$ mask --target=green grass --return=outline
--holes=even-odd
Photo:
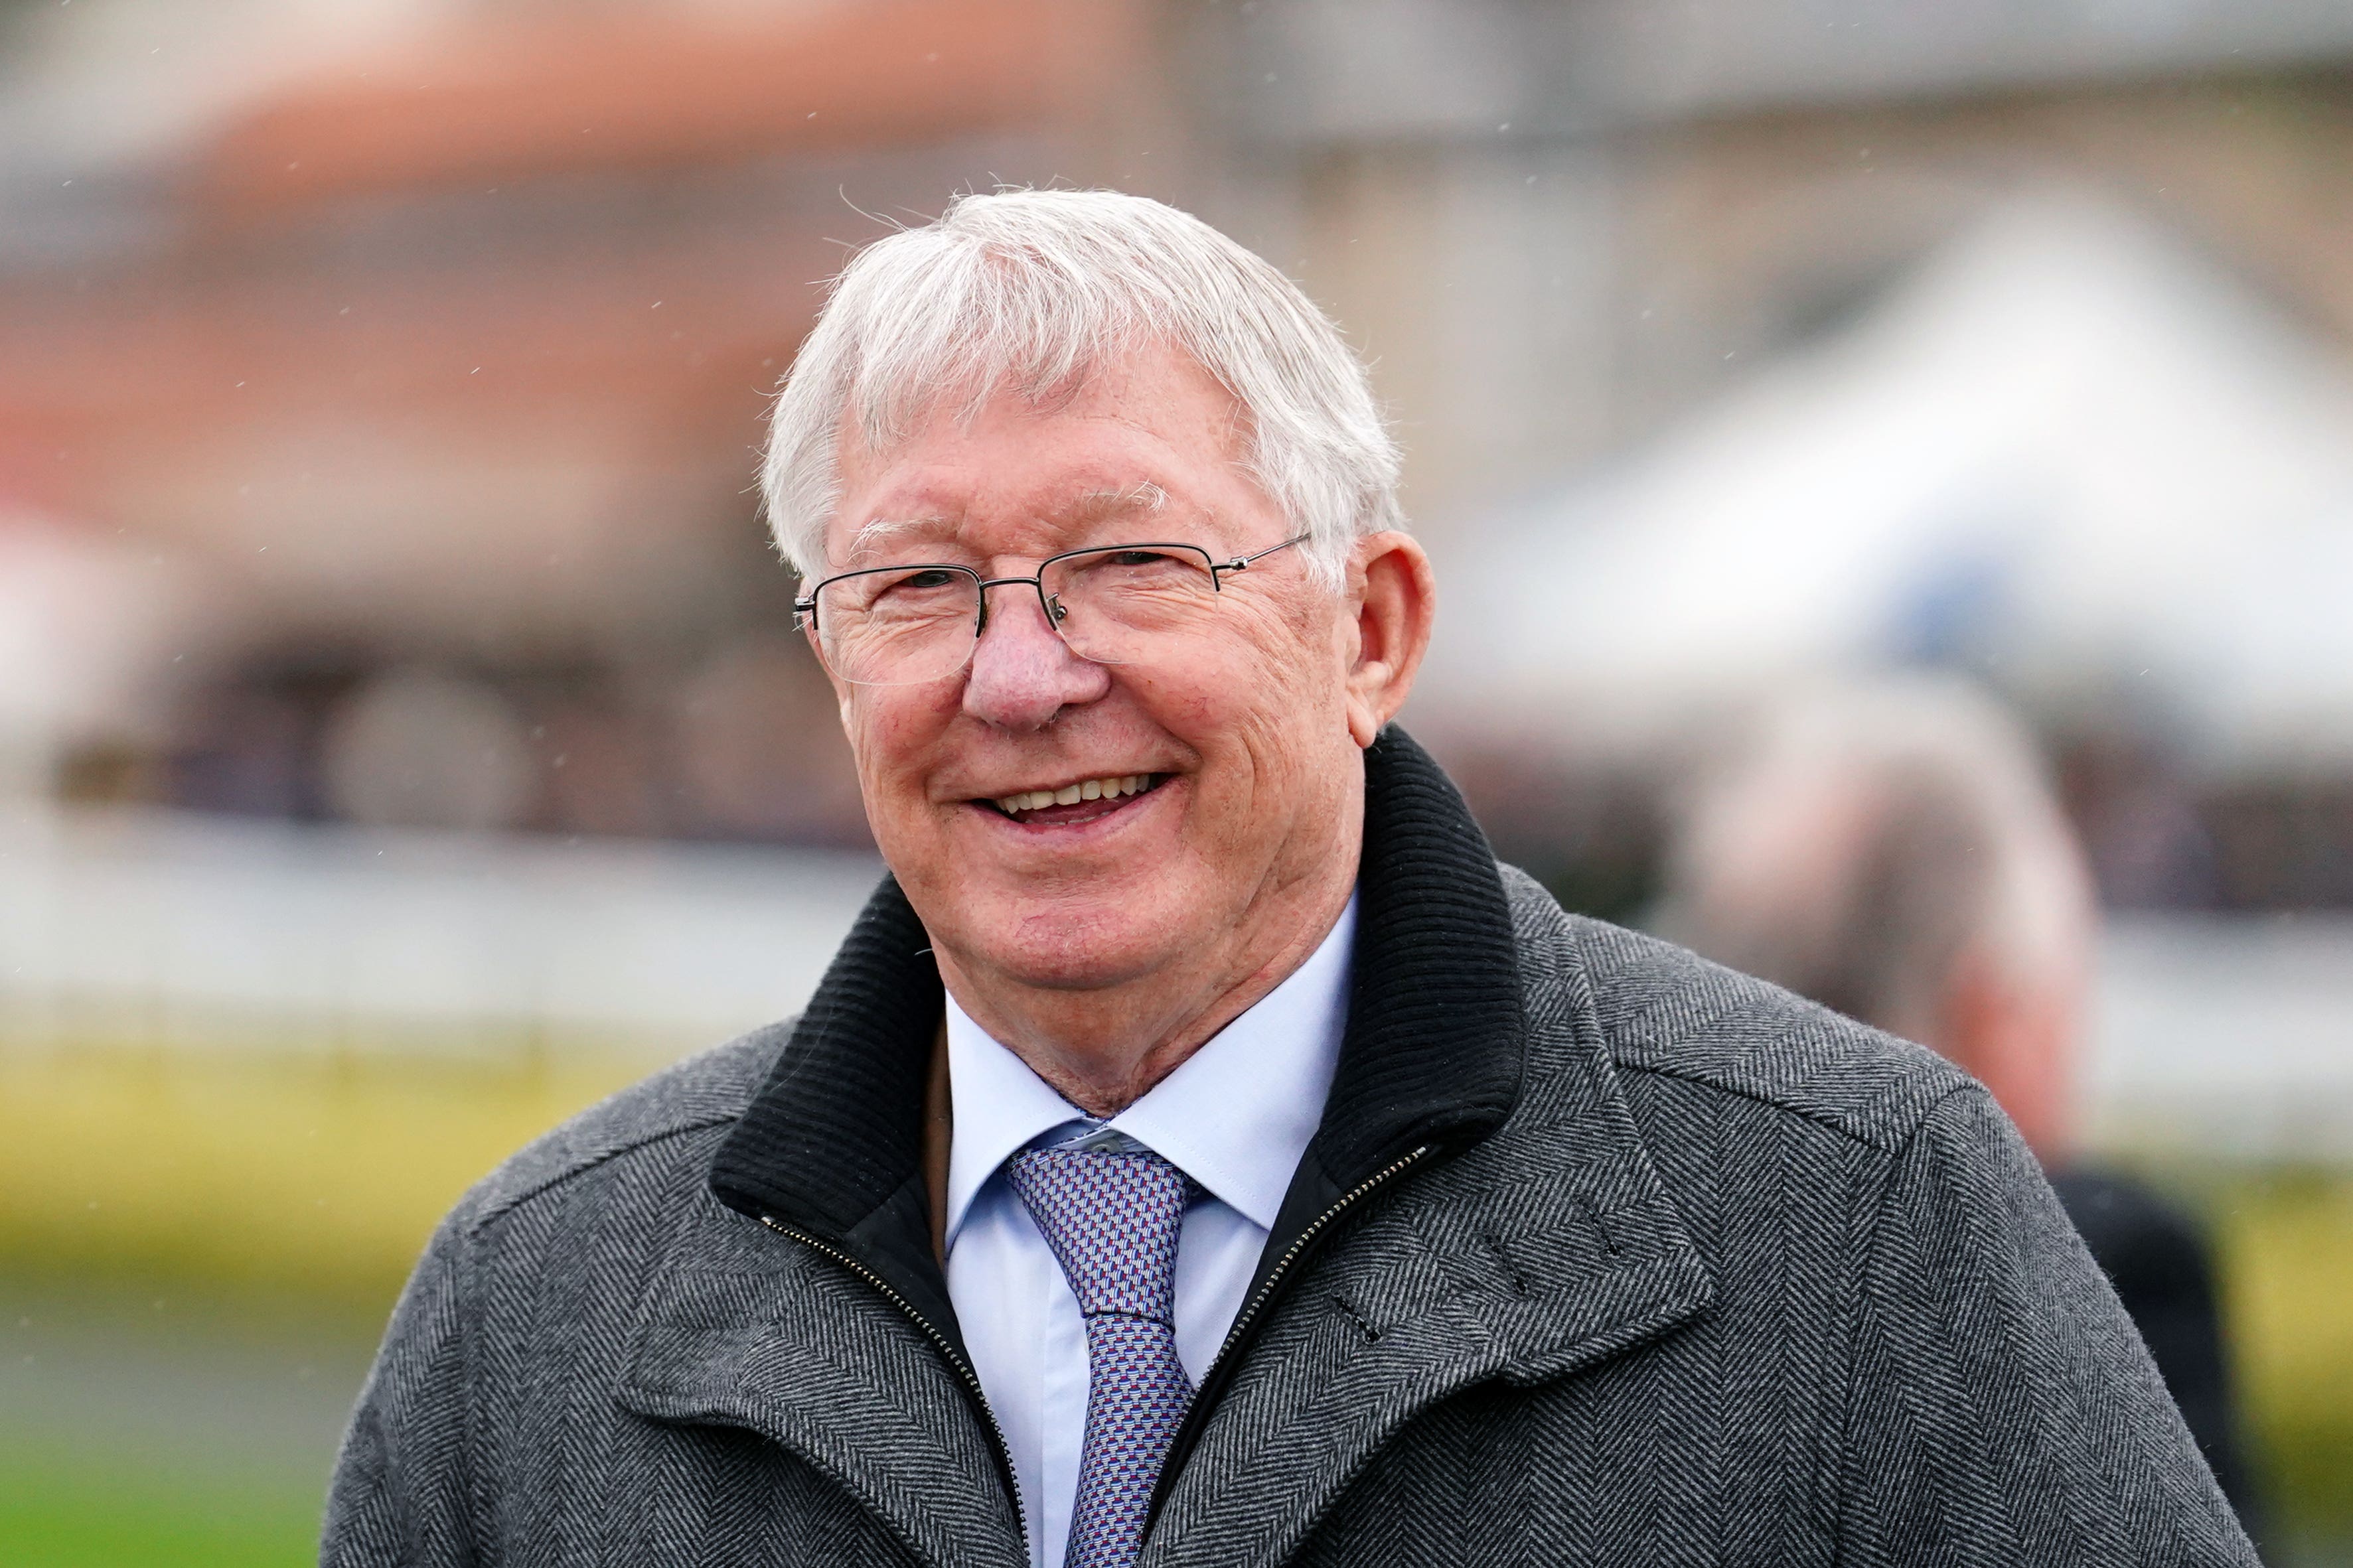
[[[380,1321],[435,1224],[470,1184],[540,1132],[650,1069],[649,1058],[609,1051],[547,1051],[486,1060],[429,1056],[209,1053],[93,1047],[28,1052],[0,1047],[0,1267],[22,1275],[187,1284],[356,1313]]]
[[[10,1568],[295,1568],[316,1561],[320,1499],[311,1491],[185,1479],[160,1479],[130,1466],[110,1466],[94,1457],[77,1464],[47,1457],[0,1456],[0,1560]]]
[[[2227,1173],[2200,1184],[2199,1203],[2213,1229],[2248,1431],[2275,1517],[2284,1532],[2322,1534],[2347,1543],[2353,1557],[2353,1172],[2305,1168]]]
[[[219,1321],[185,1342],[193,1357],[224,1338],[372,1340],[432,1226],[463,1190],[518,1146],[649,1068],[648,1058],[605,1050],[479,1057],[179,1052],[87,1047],[47,1051],[0,1050],[0,1275],[38,1293],[53,1285],[96,1300],[201,1300]],[[126,1451],[15,1428],[0,1409],[0,1568],[288,1568],[314,1562],[327,1451],[293,1474],[281,1458],[260,1464],[197,1431],[159,1447],[151,1430]],[[153,1337],[132,1314],[119,1331]]]

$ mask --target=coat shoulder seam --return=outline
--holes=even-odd
[[[501,1195],[493,1202],[489,1202],[466,1227],[469,1238],[478,1237],[491,1224],[548,1193],[613,1161],[670,1140],[733,1123],[735,1115],[715,1115],[665,1127],[588,1154],[516,1192]]]

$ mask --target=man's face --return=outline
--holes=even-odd
[[[1048,625],[1029,587],[990,588],[987,626],[965,670],[927,685],[837,686],[873,834],[939,949],[954,968],[1025,985],[1082,990],[1122,984],[1230,949],[1291,888],[1352,868],[1360,819],[1361,757],[1349,729],[1346,675],[1358,637],[1346,595],[1312,582],[1296,546],[1228,578],[1202,630],[1177,657],[1145,664],[1094,664],[1076,657]],[[1029,576],[1045,557],[1071,548],[1146,542],[1198,543],[1220,560],[1268,548],[1298,532],[1240,467],[1241,416],[1234,399],[1187,358],[1151,349],[1091,375],[1075,394],[1043,405],[1001,392],[968,422],[949,410],[882,453],[845,439],[840,455],[843,494],[827,539],[834,570],[933,561],[971,565],[988,576]],[[1098,781],[1143,779],[1142,792],[1008,814],[997,801]]]

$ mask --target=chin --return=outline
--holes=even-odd
[[[1189,939],[1164,913],[1159,900],[1124,897],[1109,889],[1055,899],[1009,900],[965,925],[974,935],[965,947],[969,958],[1018,984],[1048,989],[1091,990],[1114,985],[1156,971],[1182,953]]]

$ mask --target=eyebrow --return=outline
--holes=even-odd
[[[1166,490],[1154,482],[1145,481],[1117,489],[1086,492],[1049,518],[1072,526],[1084,526],[1127,515],[1160,512],[1169,501]]]
[[[921,515],[908,518],[875,518],[863,524],[851,538],[842,558],[842,564],[856,568],[862,557],[902,538],[920,535],[941,537],[953,534],[955,524],[951,520],[937,515]]]
[[[1155,512],[1169,503],[1169,494],[1148,479],[1138,484],[1128,484],[1119,489],[1092,489],[1062,510],[1074,521],[1101,521],[1105,517],[1117,517],[1124,512]]]

